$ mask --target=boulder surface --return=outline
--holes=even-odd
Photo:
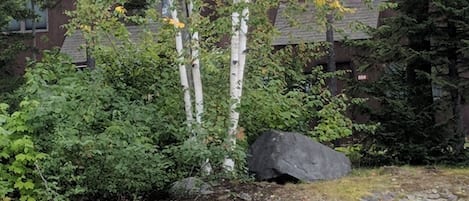
[[[273,130],[263,134],[250,146],[248,158],[248,167],[250,172],[255,174],[256,180],[274,180],[280,177],[292,177],[302,181],[312,182],[310,181],[336,179],[346,175],[351,171],[351,165],[350,161],[345,155],[317,142],[302,134],[296,133],[277,131]]]

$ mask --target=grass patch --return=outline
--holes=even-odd
[[[405,195],[409,192],[417,192],[433,188],[437,185],[447,185],[455,182],[460,184],[469,182],[469,168],[461,168],[432,166],[428,167],[416,166],[389,166],[373,169],[355,169],[347,176],[340,179],[329,181],[323,181],[311,183],[293,184],[286,185],[283,191],[288,192],[294,192],[301,195],[300,197],[310,198],[306,200],[351,201],[355,201],[367,196],[375,192],[397,192],[401,195]]]
[[[392,185],[390,184],[391,179],[389,175],[383,174],[380,169],[359,169],[353,170],[350,175],[340,179],[329,181],[323,181],[312,183],[308,183],[296,185],[291,184],[286,187],[289,188],[300,188],[305,193],[305,197],[310,197],[308,198],[317,197],[319,201],[319,196],[328,200],[349,201],[355,201],[370,194],[375,191],[380,191],[388,188]]]

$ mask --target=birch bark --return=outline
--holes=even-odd
[[[230,125],[228,130],[228,134],[230,149],[233,150],[236,143],[236,136],[240,114],[238,110],[241,102],[242,89],[246,59],[247,33],[248,29],[247,20],[248,22],[249,11],[247,7],[245,7],[240,15],[236,10],[232,14],[232,26],[231,51],[230,81]],[[235,162],[232,158],[226,157],[224,163],[224,168],[228,171],[234,171]],[[241,2],[238,0],[233,0],[233,4],[237,4]],[[244,0],[243,2],[248,3],[248,0]]]
[[[189,84],[187,72],[184,63],[183,47],[182,34],[178,26],[176,25],[180,22],[179,21],[177,14],[177,9],[175,9],[174,1],[172,0],[168,0],[171,10],[171,18],[175,21],[174,25],[177,30],[175,38],[176,42],[176,49],[178,56],[179,73],[180,75],[181,85],[183,89],[184,97],[184,103],[186,115],[186,119],[187,123],[189,129],[192,129],[193,117],[192,105],[191,101],[191,97],[189,89]]]
[[[196,117],[196,121],[199,126],[202,124],[202,119],[204,107],[203,102],[203,91],[201,75],[200,69],[199,52],[199,34],[193,26],[194,31],[191,36],[191,51],[192,73],[194,86],[195,104]],[[194,5],[193,0],[189,0],[188,11],[189,17],[191,20],[194,16],[193,14],[194,12]]]

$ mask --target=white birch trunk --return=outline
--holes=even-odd
[[[232,12],[232,28],[231,49],[231,53],[230,76],[230,118],[230,126],[228,131],[230,143],[235,144],[237,139],[233,136],[236,134],[237,122],[239,118],[239,114],[236,110],[237,104],[239,101],[238,91],[239,75],[239,45],[240,39],[239,25],[240,21],[238,12]],[[234,0],[236,4],[239,1]]]
[[[240,39],[239,46],[239,50],[238,48],[239,54],[239,58],[238,79],[238,86],[239,86],[237,91],[239,99],[239,103],[237,104],[240,104],[240,100],[242,95],[243,85],[245,67],[246,59],[247,43],[247,39],[248,27],[247,22],[249,18],[249,10],[248,8],[244,8],[242,12],[241,19],[240,28],[239,33],[240,31],[239,41]],[[249,3],[249,0],[245,0],[246,3]]]
[[[178,55],[178,59],[177,59],[179,67],[179,71],[180,75],[181,85],[183,89],[184,97],[184,102],[186,115],[186,119],[188,126],[189,129],[192,129],[193,116],[192,109],[191,97],[189,89],[189,84],[187,72],[184,63],[183,47],[182,34],[177,25],[179,21],[177,14],[177,10],[174,5],[173,0],[169,0],[169,4],[171,9],[171,17],[175,22],[175,26],[177,30],[175,38],[176,40],[176,50]]]
[[[233,34],[231,40],[231,55],[230,78],[230,126],[228,132],[229,141],[232,151],[236,145],[236,137],[239,119],[240,114],[238,110],[241,102],[242,88],[243,84],[244,70],[246,57],[247,35],[248,28],[247,23],[249,12],[248,8],[244,8],[242,12],[242,16],[240,16],[238,12],[233,12],[232,17],[232,28]],[[224,166],[227,171],[234,171],[235,162],[232,158],[225,158]],[[234,0],[234,4],[239,3],[239,0]],[[244,2],[248,3],[250,1],[246,0]]]
[[[196,119],[196,123],[201,127],[204,107],[203,100],[203,91],[200,68],[199,51],[200,46],[199,45],[199,36],[198,31],[194,31],[191,36],[191,51],[192,73],[192,79],[194,87],[195,103]],[[202,163],[201,168],[202,172],[206,175],[210,175],[213,171],[209,160],[208,158]],[[193,21],[194,5],[193,0],[189,0],[188,11],[188,17]],[[196,30],[193,26],[192,28]]]
[[[199,126],[202,124],[202,117],[204,108],[203,99],[203,92],[201,76],[200,70],[199,51],[199,36],[198,31],[194,31],[192,34],[191,39],[191,51],[192,73],[194,86],[195,104],[196,117],[196,121]],[[193,0],[190,0],[189,3],[188,10],[189,14],[189,18],[192,18],[193,16],[194,9]]]

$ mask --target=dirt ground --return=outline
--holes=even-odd
[[[391,201],[397,200],[402,201],[416,201],[420,200],[425,201],[442,201],[446,200],[455,201],[469,201],[469,168],[420,167],[399,167],[392,166],[373,169],[362,169],[354,170],[349,176],[339,179],[331,181],[323,181],[311,183],[301,183],[295,184],[289,183],[282,185],[274,183],[262,182],[232,182],[224,181],[213,187],[213,193],[206,195],[199,195],[194,197],[183,199],[178,199],[184,201],[195,200],[204,201],[206,200],[221,201],[305,201]]]

